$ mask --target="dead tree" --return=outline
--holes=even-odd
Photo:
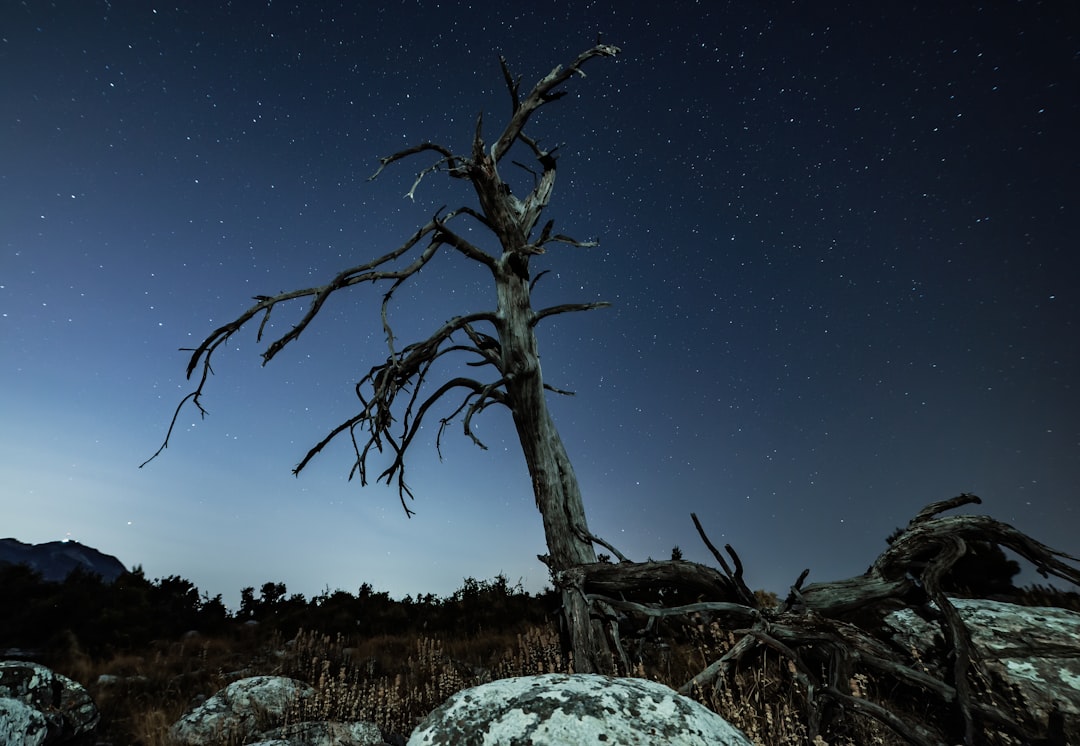
[[[472,183],[480,209],[464,205],[448,212],[440,209],[401,246],[379,257],[337,273],[326,285],[253,298],[257,302],[234,320],[214,330],[192,353],[186,375],[197,378],[197,387],[181,401],[157,456],[167,445],[180,410],[189,401],[205,416],[201,400],[211,370],[211,358],[221,345],[257,316],[260,342],[274,308],[307,298],[307,311],[287,333],[270,343],[262,356],[265,365],[306,330],[331,295],[357,285],[383,283],[382,322],[390,354],[355,385],[360,408],[312,447],[293,470],[297,474],[328,444],[341,435],[351,438],[356,457],[352,472],[366,485],[370,455],[388,451],[392,462],[376,478],[396,485],[404,511],[412,513],[406,499],[413,497],[405,478],[405,455],[435,404],[450,409],[440,418],[439,438],[448,424],[460,417],[465,434],[483,448],[470,426],[474,417],[496,404],[510,410],[532,480],[536,503],[542,516],[549,553],[545,560],[555,572],[597,561],[578,482],[546,402],[547,391],[563,394],[543,381],[534,329],[541,321],[560,314],[595,309],[609,304],[599,302],[567,304],[533,310],[530,294],[539,275],[531,276],[530,260],[554,243],[578,248],[595,245],[554,232],[551,219],[537,229],[541,214],[551,197],[556,175],[556,148],[545,148],[524,130],[533,113],[567,94],[560,88],[573,76],[584,77],[583,66],[594,58],[615,57],[620,49],[600,42],[564,66],[554,68],[523,96],[504,59],[499,58],[513,110],[507,123],[490,147],[484,140],[482,115],[477,117],[470,153],[456,153],[440,144],[425,142],[382,158],[373,180],[389,165],[414,155],[434,158],[416,177],[407,195],[411,198],[425,177],[437,171]],[[452,250],[487,269],[495,284],[497,307],[449,319],[424,340],[397,348],[387,312],[396,290],[415,276],[441,250]],[[577,672],[608,671],[612,664],[605,639],[591,619],[585,598],[568,590],[563,595],[564,618]],[[515,144],[535,158],[536,168],[520,165],[532,173],[533,187],[524,198],[516,197],[499,171]],[[486,380],[459,375],[430,389],[428,375],[435,363],[452,354],[464,355],[468,365],[492,372]],[[471,220],[496,237],[501,251],[493,254],[466,239],[456,225]]]

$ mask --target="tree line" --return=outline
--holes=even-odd
[[[15,649],[45,653],[70,650],[73,644],[88,655],[97,656],[144,648],[155,641],[174,640],[192,630],[208,635],[279,633],[288,640],[302,628],[328,633],[364,637],[424,631],[429,634],[470,635],[542,622],[556,614],[558,603],[553,591],[532,595],[500,574],[490,580],[464,579],[461,587],[444,598],[431,593],[396,599],[364,582],[355,593],[328,589],[308,599],[301,593],[289,593],[284,582],[266,582],[257,593],[253,587],[241,589],[241,607],[233,613],[224,603],[220,594],[212,597],[178,575],[150,580],[139,566],[108,584],[98,575],[76,569],[62,582],[48,582],[27,565],[0,565],[0,581],[6,613],[0,614],[0,656]]]
[[[77,568],[64,582],[48,582],[26,565],[0,565],[0,581],[6,613],[0,615],[0,650],[20,647],[35,650],[61,649],[74,638],[85,653],[100,654],[141,648],[157,640],[171,640],[193,630],[208,635],[223,634],[254,626],[292,638],[301,628],[333,634],[364,637],[421,632],[451,635],[472,635],[542,623],[558,618],[560,596],[551,589],[532,595],[500,573],[488,581],[465,577],[460,588],[443,598],[431,593],[395,599],[364,581],[355,593],[327,589],[309,598],[299,593],[289,593],[285,583],[270,582],[242,589],[239,609],[229,610],[219,594],[211,597],[177,574],[150,580],[139,566],[108,584],[99,576]],[[1021,593],[1012,582],[1020,567],[996,546],[975,544],[972,553],[957,564],[943,580],[946,590],[957,595],[1009,597]],[[641,589],[654,605],[676,605],[694,602],[682,589],[659,586]],[[779,600],[774,593],[756,592],[772,606]],[[682,560],[681,550],[673,548],[671,560]]]

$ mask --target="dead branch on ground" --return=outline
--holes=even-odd
[[[577,567],[556,575],[556,584],[575,589],[589,600],[595,615],[606,620],[609,634],[652,634],[658,620],[710,620],[739,635],[735,645],[681,687],[681,693],[724,687],[739,667],[751,665],[766,649],[788,661],[804,696],[804,712],[810,740],[821,734],[831,718],[846,710],[877,720],[914,745],[935,746],[957,742],[982,744],[988,731],[1000,732],[1032,744],[1044,736],[993,703],[988,693],[971,685],[979,663],[973,660],[969,634],[941,581],[974,543],[989,543],[1012,551],[1032,563],[1040,573],[1080,585],[1079,559],[1049,547],[987,515],[939,515],[945,511],[982,502],[976,495],[964,494],[923,508],[862,576],[802,586],[809,572],[804,570],[779,608],[764,607],[744,583],[742,562],[731,545],[725,546],[727,558],[710,542],[698,518],[692,515],[696,529],[722,569],[680,560],[606,563]],[[884,616],[903,607],[941,623],[949,653],[941,678],[933,676],[885,633]],[[859,673],[894,683],[909,702],[937,700],[940,716],[921,716],[901,703],[852,696],[849,682]],[[655,600],[639,601],[643,590],[660,588],[698,600],[670,607]],[[624,671],[632,667],[621,641],[615,641]]]

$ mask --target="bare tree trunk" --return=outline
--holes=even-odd
[[[554,573],[597,561],[588,528],[579,484],[561,438],[548,409],[534,331],[535,315],[531,308],[529,279],[525,265],[527,258],[516,253],[505,252],[495,269],[498,295],[497,325],[500,338],[503,369],[506,373],[508,401],[532,481],[537,506],[542,516],[549,556],[548,563]],[[575,671],[580,673],[611,672],[613,665],[606,638],[590,618],[590,607],[579,587],[561,587],[564,619]]]

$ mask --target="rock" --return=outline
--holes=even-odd
[[[425,718],[409,737],[408,746],[438,745],[443,746],[494,746],[529,743],[535,746],[598,743],[626,746],[751,746],[749,739],[717,714],[664,685],[643,679],[617,678],[591,674],[548,674],[498,680],[459,692]]]
[[[50,744],[63,742],[89,734],[97,727],[100,717],[96,706],[82,685],[39,664],[21,661],[0,661],[0,699],[14,700],[38,713],[41,719],[31,717],[22,721],[28,730],[22,731],[22,739],[0,740],[0,743]],[[21,711],[9,703],[0,718],[0,734],[6,728],[15,727],[13,718],[22,717]],[[45,731],[39,731],[39,722],[45,723]]]
[[[235,681],[186,714],[171,727],[169,733],[171,740],[178,746],[207,746],[211,744],[234,742],[250,742],[257,734],[283,725],[288,712],[299,700],[312,696],[315,692],[310,686],[290,678],[271,676],[257,676]]]
[[[48,735],[48,725],[44,717],[39,711],[17,699],[5,698],[0,698],[0,744],[19,744],[23,746],[41,746],[46,743],[46,739]]]
[[[121,676],[109,674],[100,674],[96,680],[96,685],[101,688],[127,686],[135,684],[144,684],[148,682],[149,678],[143,675]]]
[[[1055,709],[1064,717],[1064,727],[1068,743],[1080,743],[1080,614],[1054,607],[1029,607],[982,599],[950,599],[964,623],[971,638],[973,660],[976,667],[991,678],[997,691],[1007,697],[1012,689],[1021,699],[1020,708],[1045,730]],[[916,649],[925,662],[944,660],[944,637],[939,623],[926,621],[908,608],[888,614],[885,621],[894,632],[893,639],[905,649]]]
[[[170,741],[177,746],[209,746],[242,743],[263,746],[382,746],[384,739],[375,724],[365,722],[343,723],[328,721],[315,721],[284,724],[288,715],[294,714],[300,701],[315,694],[314,689],[300,681],[283,677],[257,676],[234,682],[187,713],[170,728]]]

